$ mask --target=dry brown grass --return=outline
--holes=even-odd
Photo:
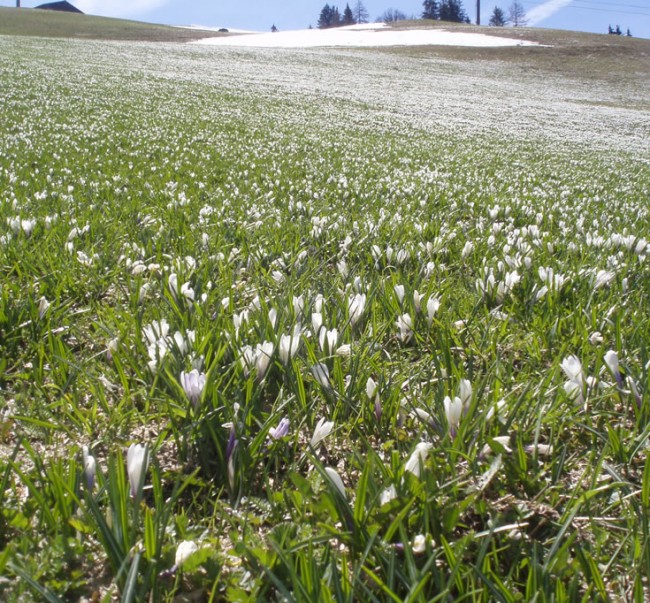
[[[550,73],[583,79],[603,80],[612,83],[620,83],[625,80],[643,83],[650,81],[650,40],[630,37],[536,28],[501,28],[426,21],[405,21],[392,25],[396,28],[435,28],[519,39],[537,43],[541,46],[524,46],[493,48],[477,48],[438,46],[390,48],[385,51],[407,56],[456,60],[501,61],[516,64],[528,72]]]

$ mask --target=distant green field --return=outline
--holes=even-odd
[[[45,10],[8,8],[1,7],[0,12],[0,35],[8,35],[115,40],[182,42],[213,36],[222,35],[218,33],[186,29],[126,20]]]

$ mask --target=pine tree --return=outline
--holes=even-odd
[[[469,22],[469,19],[462,5],[462,0],[442,0],[439,11],[439,15],[440,20],[454,22]]]
[[[322,9],[316,26],[320,29],[324,29],[331,26],[331,7],[327,3]]]
[[[321,13],[317,24],[319,29],[324,29],[333,27],[337,27],[341,25],[341,19],[340,14],[337,7],[326,4],[321,11]]]
[[[431,19],[436,20],[440,18],[440,13],[438,4],[436,0],[424,0],[423,5],[422,19]]]
[[[495,6],[494,10],[489,22],[489,26],[502,27],[506,25],[506,20],[505,15],[503,10],[496,6]]]
[[[354,18],[356,23],[359,24],[364,23],[368,23],[369,18],[369,14],[361,0],[357,0],[354,5],[353,12]]]
[[[342,21],[343,25],[352,25],[356,23],[353,12],[352,11],[348,3],[346,6],[343,13],[343,19]]]
[[[525,26],[527,23],[526,14],[522,4],[519,0],[514,0],[509,8],[509,22],[515,27]]]

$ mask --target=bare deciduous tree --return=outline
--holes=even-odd
[[[361,0],[357,0],[354,5],[353,12],[355,20],[357,24],[364,23],[368,23],[369,18],[369,14],[363,3]]]
[[[513,1],[509,8],[509,16],[508,20],[514,27],[518,27],[527,25],[526,14],[522,3],[518,0],[513,0]]]

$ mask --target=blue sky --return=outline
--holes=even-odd
[[[225,27],[268,31],[274,23],[280,29],[299,29],[316,24],[321,8],[327,3],[338,6],[342,10],[345,6],[346,0],[145,0],[68,0],[74,5],[88,14],[137,19],[150,22],[177,25],[195,24],[213,27]],[[544,27],[606,33],[609,25],[620,25],[624,33],[629,28],[633,36],[650,38],[650,0],[520,0],[530,19],[530,25]],[[422,0],[364,0],[372,22],[388,8],[396,8],[409,15],[419,16],[422,10]],[[481,22],[487,24],[495,4],[506,10],[513,0],[481,0]],[[474,22],[476,14],[476,0],[464,0],[464,7]],[[22,6],[33,7],[49,0],[22,0]],[[0,6],[15,6],[15,0],[0,0]]]

